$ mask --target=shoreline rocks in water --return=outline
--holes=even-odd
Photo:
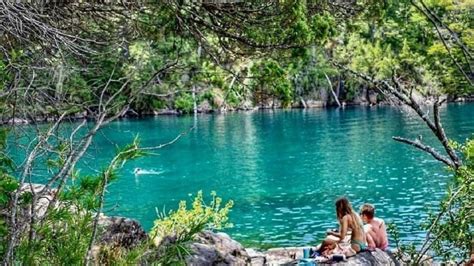
[[[205,102],[199,105],[196,113],[207,114],[217,113],[238,112],[245,112],[263,110],[267,110],[286,109],[280,104],[275,104],[273,103],[265,105],[256,105],[247,101],[237,108],[225,107],[213,108],[209,102]],[[131,109],[119,118],[134,118],[177,115],[182,115],[184,114],[176,109],[168,108],[161,109],[154,109],[139,113]],[[18,125],[34,123],[45,123],[57,121],[58,117],[57,115],[42,115],[32,119],[21,117],[16,117],[4,119],[0,119],[0,124],[5,125]],[[289,109],[314,109],[336,107],[338,106],[333,103],[319,99],[302,99],[294,103]],[[369,94],[368,98],[361,99],[357,98],[351,101],[342,101],[342,107],[349,106],[375,106],[394,105],[393,103],[386,101],[381,101],[377,100],[377,94]],[[79,112],[66,117],[67,121],[76,121],[85,119],[92,120],[95,118],[86,111]],[[443,96],[446,97],[448,102],[459,103],[465,103],[474,102],[474,96],[458,97],[451,97]],[[434,100],[430,98],[422,98],[424,97],[419,95],[417,97],[418,101],[429,103],[433,102]]]

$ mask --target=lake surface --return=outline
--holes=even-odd
[[[334,200],[341,195],[347,195],[357,209],[364,202],[374,203],[377,215],[398,226],[405,241],[424,234],[419,227],[420,221],[426,217],[429,209],[435,207],[444,193],[449,176],[443,165],[426,154],[406,145],[391,140],[392,135],[415,138],[421,134],[427,143],[437,144],[426,127],[416,116],[391,107],[352,107],[344,109],[287,110],[234,113],[223,115],[199,115],[195,120],[192,116],[176,117],[159,117],[140,120],[124,120],[115,122],[106,128],[97,136],[86,158],[89,167],[95,167],[110,160],[117,144],[126,145],[138,133],[143,146],[152,146],[169,141],[195,124],[196,129],[184,136],[176,143],[158,151],[158,155],[146,157],[126,164],[121,171],[121,176],[109,189],[107,209],[108,214],[137,218],[148,230],[152,226],[157,211],[175,209],[181,199],[191,200],[199,189],[208,195],[213,189],[226,200],[231,199],[236,203],[230,215],[234,228],[225,230],[233,237],[248,246],[286,246],[303,245],[320,241],[326,229],[337,227],[334,208]],[[451,104],[442,109],[442,120],[448,136],[462,142],[474,132],[474,104]],[[137,167],[152,173],[135,176],[132,171]],[[82,171],[88,171],[84,163]]]

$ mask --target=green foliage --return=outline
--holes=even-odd
[[[167,214],[162,213],[159,218],[155,222],[150,234],[153,242],[160,248],[165,249],[160,251],[160,262],[165,265],[179,263],[183,263],[185,255],[189,254],[187,248],[187,244],[193,240],[196,234],[205,230],[217,230],[233,226],[228,221],[228,215],[233,205],[233,201],[228,202],[222,207],[222,199],[217,196],[215,192],[211,193],[212,199],[209,204],[205,204],[202,191],[199,191],[193,201],[192,205],[192,209],[187,209],[186,201],[181,201],[177,210],[172,211]]]
[[[16,254],[17,260],[27,265],[78,265],[83,263],[84,254],[86,254],[90,238],[92,234],[92,213],[71,211],[78,206],[71,204],[65,206],[52,210],[48,213],[44,223],[35,226],[36,237],[30,240],[25,237],[20,243],[16,250]]]
[[[98,255],[98,264],[103,265],[141,265],[146,259],[146,253],[149,252],[150,247],[149,243],[144,243],[132,249],[126,249],[122,247],[114,246],[106,245],[108,246],[101,246]]]
[[[474,232],[474,204],[474,140],[472,139],[467,141],[464,145],[457,145],[464,156],[463,164],[455,174],[455,179],[448,187],[447,194],[440,204],[440,209],[438,212],[431,214],[424,225],[425,229],[429,230],[437,238],[433,243],[433,249],[437,255],[446,260],[452,260],[469,258],[473,246]]]
[[[343,79],[348,100],[358,93],[364,82],[340,73],[329,61],[334,60],[345,63],[353,69],[379,79],[389,79],[395,74],[404,84],[425,94],[448,93],[455,96],[472,94],[474,90],[465,80],[453,62],[453,57],[466,70],[471,70],[463,52],[454,42],[445,28],[441,33],[452,49],[447,50],[430,21],[407,0],[378,2],[371,0],[359,1],[353,5],[361,12],[356,15],[340,16],[344,8],[328,11],[330,2],[290,0],[276,2],[239,3],[232,12],[206,11],[205,5],[187,1],[178,4],[148,4],[138,13],[131,7],[123,17],[114,15],[109,19],[77,19],[83,30],[64,34],[92,40],[101,38],[100,45],[90,44],[95,52],[77,56],[67,50],[43,49],[34,39],[17,42],[12,36],[0,37],[5,45],[0,60],[0,92],[16,92],[0,99],[0,109],[4,117],[28,117],[56,116],[64,112],[73,115],[87,110],[88,114],[96,114],[100,107],[99,103],[118,93],[111,105],[108,115],[116,113],[133,98],[130,108],[140,114],[159,108],[175,108],[183,113],[193,112],[194,99],[188,92],[193,86],[200,89],[195,98],[213,103],[218,99],[235,108],[248,99],[253,99],[258,105],[277,98],[286,107],[306,96],[328,88],[326,77]],[[38,236],[31,241],[22,236],[18,260],[30,264],[40,264],[48,262],[76,264],[85,248],[84,241],[90,233],[91,211],[97,210],[104,187],[118,177],[117,170],[124,162],[144,155],[135,142],[117,151],[117,155],[109,165],[94,175],[82,176],[73,171],[70,186],[58,196],[66,205],[50,213],[34,230]],[[472,238],[472,190],[474,145],[471,141],[457,147],[464,155],[464,164],[457,172],[439,209],[441,217],[436,213],[430,216],[425,227],[437,238],[431,248],[445,258],[465,257]],[[221,208],[221,199],[213,195],[213,201],[207,207],[200,192],[189,211],[183,202],[177,211],[157,221],[153,230],[156,240],[174,234],[178,240],[171,249],[164,250],[163,262],[172,262],[186,254],[186,244],[199,230],[225,227],[232,202]],[[429,0],[425,2],[445,25],[472,51],[474,44],[472,1]],[[6,150],[7,131],[0,129],[0,207],[5,209],[18,185],[13,175],[15,167]],[[44,162],[50,173],[62,168],[72,147],[57,142]],[[140,251],[130,253],[112,248],[103,250],[103,262],[112,261],[119,263],[137,258]],[[178,61],[176,69],[156,74],[166,63]],[[20,199],[20,208],[33,201],[31,193],[25,193]],[[0,220],[0,236],[3,240],[8,231],[4,220]],[[411,246],[406,251],[415,256],[415,248]],[[56,238],[68,243],[59,247]],[[78,219],[75,215],[78,210],[85,212]],[[243,6],[246,13],[240,13],[238,9]],[[227,17],[235,11],[239,16]],[[29,99],[20,98],[28,92]],[[75,258],[64,258],[69,254]],[[220,23],[210,24],[217,19]]]
[[[184,239],[190,236],[189,232],[198,232],[204,230],[217,230],[232,226],[232,225],[228,223],[228,215],[233,205],[233,201],[229,201],[222,207],[222,198],[218,197],[215,192],[211,192],[212,199],[209,204],[206,204],[204,200],[202,191],[199,191],[194,199],[192,203],[192,209],[188,210],[186,201],[181,201],[177,210],[169,212],[168,214],[161,214],[159,219],[155,221],[151,234],[156,239],[160,239],[166,236],[172,235],[176,235],[178,239]]]
[[[251,72],[255,77],[252,81],[252,87],[255,94],[255,100],[257,103],[261,103],[274,96],[282,101],[283,106],[289,106],[292,100],[292,86],[289,80],[287,71],[286,71],[279,65],[277,61],[270,59],[259,62],[251,67]]]
[[[133,142],[123,147],[117,149],[116,155],[107,167],[95,175],[89,175],[78,177],[76,183],[60,194],[60,199],[64,201],[73,202],[87,210],[94,210],[98,208],[102,191],[107,184],[116,180],[118,176],[117,170],[129,160],[133,160],[145,156],[146,154],[143,150],[139,148],[139,140],[137,136]]]
[[[176,98],[174,105],[176,109],[177,110],[183,113],[191,113],[193,110],[194,106],[194,102],[193,97],[189,94],[186,93]]]
[[[12,175],[14,168],[14,164],[12,160],[6,152],[8,131],[4,128],[1,128],[0,131],[0,210],[6,210],[15,190],[19,187],[19,183]],[[7,222],[5,219],[6,217],[2,214],[0,217],[0,256],[3,256],[5,251],[6,245],[6,241],[8,234],[8,227]]]
[[[28,265],[40,265],[44,264],[63,265],[75,265],[82,264],[92,236],[93,218],[99,206],[99,202],[106,185],[118,178],[117,171],[125,162],[146,155],[139,147],[139,141],[136,137],[131,144],[118,148],[115,156],[111,161],[109,165],[96,175],[92,176],[78,177],[78,182],[68,187],[65,191],[61,191],[59,196],[61,204],[49,210],[39,223],[33,225],[34,238],[27,232],[23,232],[20,243],[15,252],[16,260]],[[137,250],[123,250],[113,261],[132,261],[136,258]],[[25,200],[25,196],[32,195],[26,192],[22,196],[22,204],[17,208],[25,208],[31,201]],[[57,151],[64,153],[68,150],[59,144]],[[52,163],[53,168],[61,164]],[[17,187],[10,187],[11,192]],[[105,261],[106,255],[100,258]]]
[[[422,223],[422,228],[427,231],[428,236],[426,242],[421,247],[417,246],[413,243],[403,243],[400,239],[396,227],[392,226],[389,228],[397,246],[400,251],[399,256],[411,264],[416,264],[425,259],[423,255],[427,255],[432,251],[436,257],[446,261],[456,261],[461,262],[470,257],[470,254],[473,247],[474,231],[474,207],[472,203],[474,200],[474,140],[470,139],[463,145],[456,143],[452,143],[453,147],[457,148],[464,156],[463,164],[455,173],[454,179],[448,186],[445,198],[440,202],[439,209],[431,213],[427,219]]]
[[[396,246],[397,252],[394,254],[397,260],[402,262],[407,265],[414,265],[413,261],[414,262],[417,259],[419,254],[415,244],[414,243],[404,244],[403,244],[401,239],[400,237],[399,230],[395,224],[391,223],[387,225],[387,232],[393,240]]]
[[[335,36],[336,32],[336,28],[337,28],[335,19],[332,15],[326,12],[325,12],[320,15],[316,15],[313,17],[312,26],[312,30],[314,34],[315,41],[318,42],[322,42],[326,40],[327,40],[327,38]]]
[[[472,94],[474,87],[468,83],[455,64],[451,57],[455,58],[462,68],[469,74],[469,67],[462,52],[457,45],[448,44],[451,48],[449,54],[432,23],[409,1],[391,1],[386,3],[382,10],[372,10],[377,7],[367,8],[367,13],[358,20],[353,21],[353,31],[345,32],[338,38],[344,40],[345,45],[339,46],[336,55],[340,61],[349,62],[352,68],[380,79],[389,79],[394,75],[401,77],[406,82],[410,79],[411,86],[425,94],[434,95],[442,93],[457,95]],[[443,23],[448,26],[461,38],[470,36],[471,29],[468,25],[472,24],[472,19],[466,6],[473,6],[466,1],[460,1],[457,5],[450,1],[433,0],[426,3]],[[473,50],[474,45],[464,42],[468,49]],[[448,30],[440,29],[445,39]],[[421,3],[414,1],[417,5]]]

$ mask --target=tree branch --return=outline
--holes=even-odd
[[[400,137],[395,136],[391,138],[396,141],[411,145],[430,154],[437,160],[453,168],[455,168],[455,167],[454,163],[444,156],[442,155],[433,148],[429,146],[423,144],[418,140],[412,140]]]

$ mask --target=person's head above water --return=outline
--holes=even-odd
[[[352,213],[352,209],[351,205],[349,201],[346,197],[342,197],[337,199],[335,204],[336,208],[336,212],[338,219],[342,219],[345,215],[350,214]]]

